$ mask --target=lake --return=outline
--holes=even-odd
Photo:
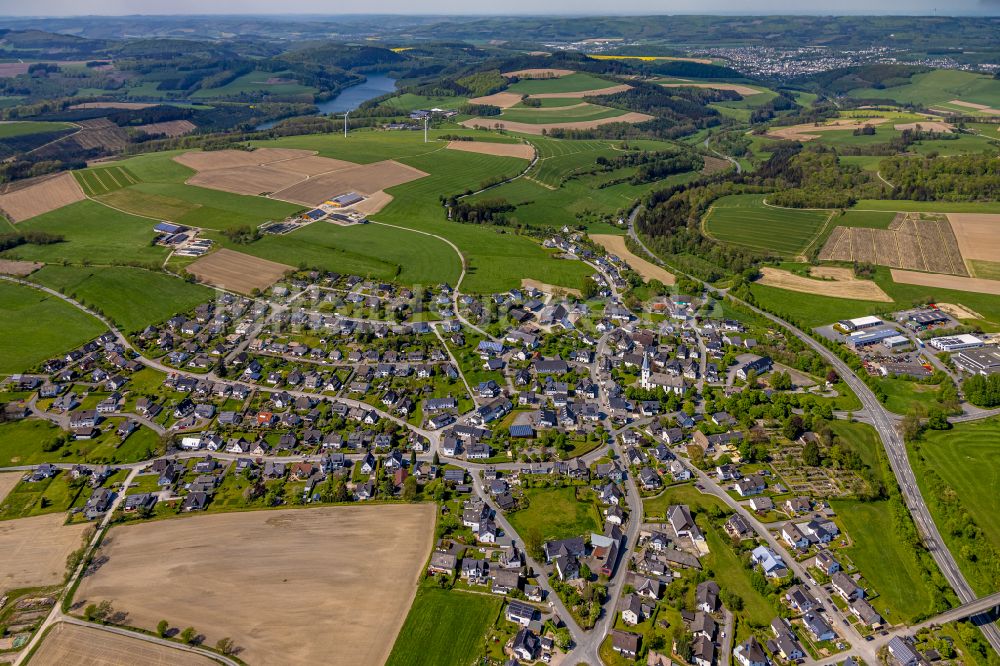
[[[396,80],[384,74],[368,74],[365,82],[346,88],[329,100],[316,103],[317,109],[316,115],[339,114],[356,109],[367,100],[395,91]],[[254,129],[261,130],[269,129],[281,121],[269,121],[259,125]]]

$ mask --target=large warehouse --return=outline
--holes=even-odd
[[[960,352],[953,357],[956,366],[969,373],[983,375],[1000,374],[1000,347],[994,346],[986,346],[978,348],[965,350]]]
[[[969,334],[959,334],[961,335],[939,337],[930,340],[929,344],[935,349],[946,352],[954,352],[982,347],[985,343],[977,337]]]

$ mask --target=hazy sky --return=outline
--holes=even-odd
[[[486,8],[477,8],[476,3],[461,0],[280,0],[127,0],[0,0],[0,16],[50,16],[148,14],[344,14],[348,13],[453,14],[630,14],[712,13],[743,14],[790,13],[853,14],[859,13],[939,15],[1000,15],[1000,0],[827,0],[819,4],[800,0],[620,0],[609,4],[606,0],[510,0],[486,3]]]

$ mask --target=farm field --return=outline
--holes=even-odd
[[[114,210],[93,201],[81,201],[33,218],[18,225],[23,230],[40,231],[63,236],[64,242],[47,245],[23,245],[2,253],[3,257],[51,263],[66,261],[72,263],[108,264],[132,261],[160,265],[167,255],[168,249],[150,245],[156,234],[153,229],[155,222]]]
[[[1000,296],[1000,281],[987,279],[972,278],[950,275],[941,275],[905,270],[892,269],[891,273],[894,282],[925,287],[949,289],[980,294],[989,294],[995,296]]]
[[[873,211],[910,212],[943,213],[949,214],[960,213],[983,213],[996,214],[1000,213],[1000,202],[957,202],[937,201],[925,202],[901,200],[859,200],[851,210]]]
[[[653,118],[649,115],[633,112],[620,113],[616,109],[614,115],[596,117],[585,120],[574,120],[558,121],[549,116],[532,116],[532,122],[520,122],[506,119],[502,116],[485,119],[479,118],[474,118],[461,121],[462,126],[472,128],[492,129],[499,123],[508,131],[534,135],[539,135],[555,129],[574,130],[581,130],[592,129],[611,123],[626,123],[635,124],[645,122]]]
[[[575,487],[552,489],[548,488],[528,489],[524,492],[530,506],[524,509],[508,514],[507,517],[514,529],[525,538],[525,534],[537,533],[541,540],[560,539],[583,535],[600,530],[602,522],[593,503],[589,501],[577,501]]]
[[[237,78],[224,86],[197,90],[191,95],[191,99],[207,99],[238,96],[250,93],[257,93],[262,92],[269,95],[280,96],[312,95],[316,92],[315,88],[303,85],[289,78],[295,75],[288,72],[274,72],[254,71]]]
[[[536,109],[530,108],[506,109],[497,119],[504,124],[513,123],[544,124],[548,125],[558,123],[583,122],[613,118],[625,115],[626,111],[592,104],[582,104],[561,108],[546,108]]]
[[[0,550],[4,553],[3,564],[0,568],[0,593],[14,589],[55,585],[63,582],[66,569],[66,558],[74,550],[81,546],[83,534],[90,526],[85,523],[64,526],[66,518],[63,513],[52,513],[47,515],[21,519],[0,521]]]
[[[962,255],[967,260],[976,260],[986,262],[1000,262],[1000,215],[994,214],[967,214],[958,213],[946,215],[952,228]]]
[[[322,663],[378,666],[386,660],[416,591],[416,581],[430,551],[434,519],[433,504],[279,510],[207,515],[112,528],[100,551],[109,558],[97,573],[84,579],[75,600],[90,604],[105,599],[129,611],[131,624],[151,630],[164,617],[175,626],[194,626],[211,645],[224,636],[236,636],[241,658],[249,663]],[[393,525],[392,530],[373,530],[372,524]],[[154,560],[149,559],[150,551],[162,554]],[[151,586],[160,592],[149,596]]]
[[[647,282],[651,280],[658,280],[665,285],[673,285],[676,280],[675,276],[656,264],[634,254],[627,248],[624,235],[591,235],[592,239],[611,253],[626,261],[632,269],[644,278]]]
[[[606,88],[616,85],[614,82],[585,73],[575,72],[568,75],[552,78],[522,79],[508,86],[506,92],[533,95],[556,93],[575,93]]]
[[[73,625],[60,621],[49,631],[30,660],[31,666],[57,666],[61,664],[85,664],[89,666],[128,666],[132,664],[142,664],[146,666],[212,666],[217,663],[214,659],[135,638],[93,628]]]
[[[529,144],[516,144],[479,141],[450,141],[446,147],[450,150],[455,150],[483,154],[505,157],[516,157],[531,160],[535,155],[535,148]]]
[[[0,213],[14,222],[21,222],[85,199],[84,194],[71,173],[62,173],[53,177],[47,177],[34,180],[31,184],[0,195]]]
[[[964,276],[968,274],[952,225],[940,214],[908,214],[897,214],[887,229],[863,227],[834,227],[818,255],[819,260],[855,261],[892,267]]]
[[[412,93],[404,93],[387,101],[382,105],[408,112],[419,109],[438,108],[447,110],[452,109],[456,109],[465,105],[469,102],[468,98],[456,96],[433,96],[419,95]]]
[[[0,281],[0,310],[6,315],[0,319],[0,373],[15,373],[25,371],[47,359],[79,346],[96,337],[106,330],[100,321],[54,296],[29,287]]]
[[[94,268],[49,265],[30,276],[33,281],[74,297],[79,301],[102,312],[125,332],[139,331],[147,326],[164,321],[179,312],[183,312],[212,299],[215,293],[201,285],[191,284],[171,275],[135,268],[118,266]]]
[[[772,267],[761,267],[762,276],[757,282],[758,284],[782,288],[787,290],[810,294],[869,301],[892,302],[891,298],[872,280],[862,280],[855,278],[851,269],[825,269],[826,273],[821,275],[821,269],[814,269],[812,274],[822,277],[826,276],[833,279],[815,279]]]
[[[763,205],[763,195],[732,195],[717,200],[706,216],[703,223],[706,232],[717,240],[783,256],[796,256],[805,252],[821,233],[831,213],[824,211],[771,208]]]
[[[472,662],[472,658],[483,650],[484,639],[487,629],[497,619],[502,602],[498,597],[469,593],[457,590],[444,590],[424,584],[419,590],[386,664],[392,666],[465,666]]]
[[[3,504],[4,500],[12,489],[16,486],[23,476],[23,473],[19,472],[7,472],[3,473],[0,473],[0,504]]]
[[[74,126],[68,123],[60,122],[32,121],[6,121],[0,123],[0,140],[8,138],[40,133],[53,132],[62,130],[73,129]]]
[[[265,289],[278,280],[284,273],[293,270],[292,266],[281,264],[224,248],[200,258],[187,266],[187,271],[203,282],[225,289],[246,294]]]
[[[73,172],[78,183],[88,197],[99,196],[138,183],[137,179],[124,166],[114,165],[112,166],[91,168]]]
[[[947,103],[956,99],[967,102],[1000,108],[1000,82],[986,75],[956,70],[936,70],[930,72],[914,75],[906,85],[877,89],[866,88],[849,91],[852,97],[867,99],[890,99],[898,102],[919,104],[929,107]]]

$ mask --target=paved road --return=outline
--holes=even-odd
[[[923,539],[925,545],[961,602],[966,603],[974,600],[976,596],[961,572],[951,552],[947,549],[924,501],[908,459],[905,444],[896,427],[896,417],[890,414],[867,386],[845,362],[809,335],[778,317],[731,296],[735,301],[785,328],[824,358],[834,368],[860,399],[875,428],[879,434],[907,506]],[[1000,653],[1000,628],[980,616],[974,619],[995,651]],[[635,231],[633,222],[637,213],[638,207],[629,218],[629,234],[656,263],[662,264],[661,260],[642,243]],[[725,292],[703,283],[710,292],[722,296]]]

